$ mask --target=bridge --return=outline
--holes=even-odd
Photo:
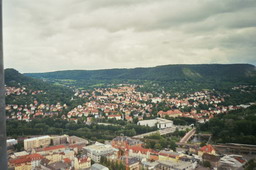
[[[191,138],[192,137],[195,135],[196,131],[196,130],[194,127],[193,129],[186,133],[184,137],[178,142],[181,143],[187,143]]]

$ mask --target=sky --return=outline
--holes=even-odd
[[[250,0],[35,0],[5,0],[3,4],[4,68],[14,68],[23,73],[34,72],[45,72],[61,70],[72,70],[76,69],[85,70],[120,68],[150,67],[159,65],[174,64],[241,63],[256,64],[256,0]]]

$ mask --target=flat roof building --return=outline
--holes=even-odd
[[[103,156],[107,158],[108,159],[114,160],[117,159],[118,155],[118,152],[119,150],[115,148],[110,145],[107,145],[97,142],[95,144],[84,147],[84,149],[86,152],[88,157],[89,157],[94,161],[98,163],[99,161],[100,163],[100,158]]]
[[[147,120],[143,120],[138,122],[137,125],[147,126],[152,127],[157,126],[157,128],[161,129],[168,128],[173,126],[173,121],[161,118],[157,118],[155,119]]]

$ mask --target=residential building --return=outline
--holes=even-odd
[[[110,169],[100,164],[96,163],[91,166],[91,170],[108,170]]]
[[[51,139],[52,144],[55,145],[66,144],[67,142],[68,135],[67,137],[67,135],[64,135],[60,136],[52,136]]]
[[[33,169],[40,166],[40,163],[41,161],[44,157],[42,155],[35,153],[36,154],[24,155],[26,156],[21,156],[15,159],[9,160],[9,167],[13,167],[16,170],[28,170]]]
[[[44,155],[45,154],[57,153],[64,152],[66,148],[66,146],[64,145],[58,145],[54,146],[51,146],[38,150],[38,154],[39,153]]]
[[[150,159],[150,157],[151,149],[146,149],[140,146],[130,146],[129,149],[129,156],[131,157],[135,157],[141,159],[145,158],[146,159]]]
[[[68,143],[73,144],[88,144],[89,143],[88,140],[85,139],[80,137],[74,136],[69,136],[67,139]]]
[[[144,169],[151,170],[155,170],[157,165],[160,164],[158,162],[154,161],[153,162],[147,161],[142,161],[141,163]]]
[[[170,110],[166,112],[162,111],[160,111],[156,114],[159,115],[161,117],[169,116],[170,117],[177,117],[182,116],[182,112],[180,110],[176,109],[174,110]]]
[[[42,169],[47,170],[68,170],[72,168],[71,164],[64,161],[59,161],[57,162],[48,164],[47,166],[42,166]]]
[[[46,147],[50,145],[51,141],[51,137],[47,135],[47,136],[36,137],[28,139],[25,139],[24,142],[24,149],[27,150],[31,150],[35,148]]]
[[[143,144],[141,143],[144,143],[139,140],[130,138],[131,137],[123,136],[118,136],[111,141],[111,145],[115,148],[122,149],[122,150],[129,146],[139,145]]]
[[[108,159],[112,160],[116,160],[118,157],[118,152],[119,150],[115,148],[110,145],[107,145],[97,142],[95,144],[84,147],[84,149],[86,152],[88,157],[89,157],[94,161],[98,163],[99,161],[100,163],[100,158],[103,156],[107,158]]]
[[[206,153],[213,155],[216,155],[216,152],[212,145],[208,145],[201,147],[198,152],[198,154],[201,158],[203,154]]]
[[[91,158],[90,158],[86,156],[83,156],[79,158],[74,158],[74,167],[76,170],[80,169],[84,169],[92,167],[91,166]]]
[[[168,151],[163,151],[165,150],[159,152],[159,160],[162,161],[178,161],[180,156],[182,155],[176,152]]]
[[[123,156],[121,157],[121,161],[123,161],[123,162],[126,166],[127,161],[128,162],[128,166],[129,170],[140,170],[140,160],[138,158],[134,157],[128,157]]]
[[[156,166],[155,170],[174,170],[172,169],[179,170],[194,170],[196,168],[197,164],[197,162],[188,162],[180,161],[176,162],[170,161],[158,161],[159,164],[157,165]]]

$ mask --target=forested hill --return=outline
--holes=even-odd
[[[55,102],[67,103],[73,95],[73,91],[70,89],[66,87],[62,86],[57,86],[50,83],[44,82],[44,81],[25,76],[14,69],[5,69],[4,74],[5,72],[5,83],[7,87],[14,87],[18,88],[25,87],[27,92],[29,92],[28,95],[10,95],[6,97],[6,101],[8,105],[9,103],[16,104],[24,104],[28,102],[33,102],[34,98],[36,98],[39,102],[46,103],[57,103]],[[43,91],[43,93],[36,95],[31,95],[30,92],[35,91],[36,91],[39,90]]]
[[[65,88],[63,89],[68,90],[68,88],[64,87],[56,86],[46,82],[26,76],[18,72],[17,70],[13,69],[5,69],[4,74],[5,72],[5,83],[7,86],[16,87],[25,86],[25,87],[30,89],[31,90],[43,90],[56,89],[54,90],[61,88]]]
[[[168,65],[146,68],[122,69],[91,70],[74,70],[62,71],[43,73],[26,73],[25,75],[36,78],[59,79],[87,80],[139,80],[162,81],[171,81],[178,80],[176,81],[189,80],[217,81],[254,81],[255,83],[256,77],[256,69],[254,65],[246,64],[204,64],[200,65]]]

